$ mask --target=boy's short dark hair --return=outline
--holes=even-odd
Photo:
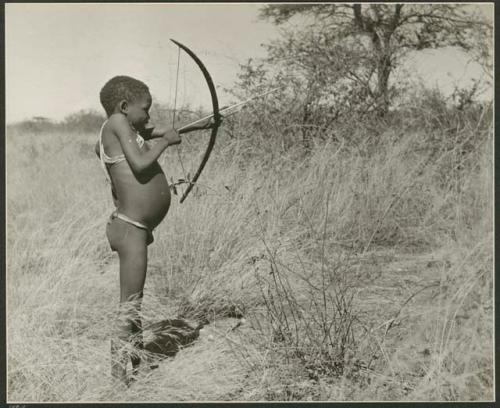
[[[128,76],[120,75],[122,76],[116,76],[110,79],[102,88],[100,92],[100,101],[108,117],[113,113],[117,103],[124,99],[131,101],[145,94],[149,93],[149,89],[148,86],[139,80]]]

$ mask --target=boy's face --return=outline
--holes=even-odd
[[[152,102],[151,94],[147,93],[128,102],[127,111],[126,115],[129,121],[133,126],[137,130],[144,130],[145,125],[148,123],[150,117],[149,112]]]

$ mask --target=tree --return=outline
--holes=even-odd
[[[268,62],[272,64],[285,63],[287,70],[295,69],[303,73],[309,88],[306,105],[325,97],[328,92],[336,97],[338,107],[342,103],[362,111],[375,111],[382,116],[387,113],[396,90],[390,83],[391,75],[407,54],[411,51],[451,46],[459,47],[487,64],[491,61],[489,48],[485,46],[492,37],[492,28],[475,6],[459,4],[411,4],[374,3],[370,4],[285,4],[267,5],[261,11],[261,17],[281,26],[295,18],[302,19],[306,26],[300,32],[285,30],[285,38],[268,45]]]

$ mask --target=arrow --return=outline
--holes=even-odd
[[[260,97],[262,97],[276,91],[277,90],[282,88],[283,87],[278,87],[271,90],[261,94],[252,97],[247,99],[247,100],[237,103],[236,104],[219,110],[219,113],[222,113],[238,107],[250,102],[251,101]],[[205,120],[214,116],[213,114],[210,114],[186,125],[176,130],[178,131],[178,132]],[[225,115],[226,116],[236,113],[236,111]]]

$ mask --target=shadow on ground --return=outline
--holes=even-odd
[[[148,325],[144,327],[144,332],[148,334],[148,340],[145,339],[144,350],[152,354],[160,360],[169,357],[175,356],[180,349],[190,345],[199,337],[200,331],[204,326],[206,322],[200,323],[190,322],[185,319],[178,318],[172,319],[165,319]]]

